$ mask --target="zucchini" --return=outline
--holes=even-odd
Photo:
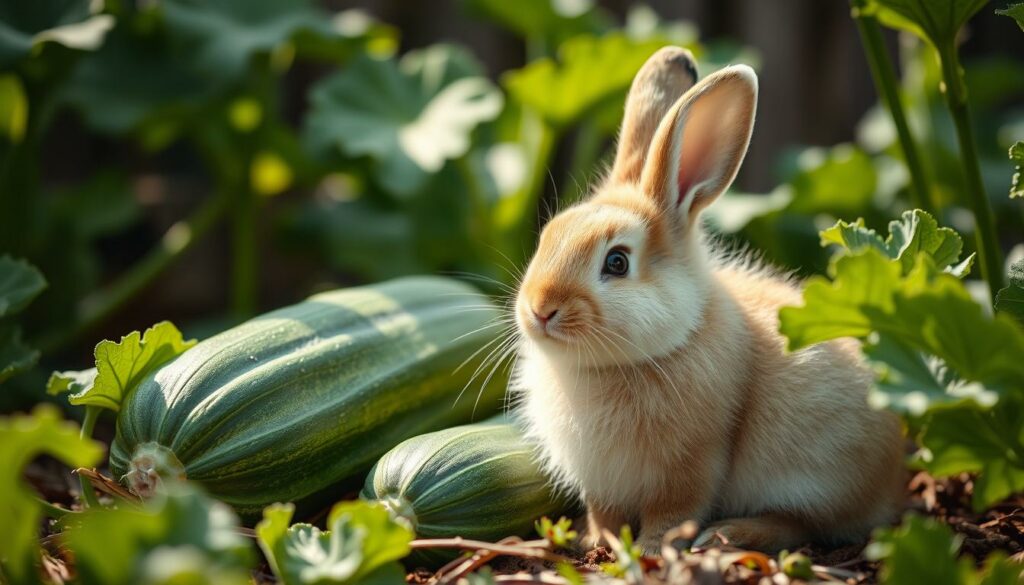
[[[363,499],[380,501],[396,515],[407,520],[419,538],[441,538],[456,537],[492,541],[511,536],[525,536],[533,531],[534,522],[542,516],[557,516],[576,510],[576,503],[561,490],[557,490],[536,461],[533,447],[513,424],[497,417],[490,420],[425,434],[406,440],[384,455],[368,475],[361,494]],[[416,550],[410,560],[414,564],[436,566],[454,557],[456,553],[439,549]]]
[[[168,475],[187,477],[249,518],[272,502],[301,501],[332,487],[335,499],[345,487],[356,487],[381,454],[409,437],[487,416],[500,409],[507,381],[497,374],[482,389],[479,383],[463,391],[486,352],[478,351],[494,337],[489,324],[501,315],[488,299],[464,283],[439,277],[415,277],[318,294],[301,303],[262,315],[199,343],[142,381],[122,404],[110,457],[111,470],[143,496]]]

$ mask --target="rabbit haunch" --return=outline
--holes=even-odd
[[[639,525],[641,546],[657,552],[663,533],[691,518],[705,525],[697,544],[723,539],[738,546],[775,551],[811,540],[846,541],[859,539],[895,516],[902,500],[902,443],[899,423],[891,414],[872,410],[865,399],[871,379],[854,340],[838,340],[788,354],[776,320],[780,306],[800,304],[800,290],[789,280],[750,263],[717,261],[701,235],[698,213],[720,195],[733,180],[750,140],[757,94],[757,77],[745,66],[728,67],[695,84],[691,58],[683,49],[667,48],[655,54],[639,72],[630,91],[615,162],[605,183],[586,201],[559,213],[546,225],[516,297],[515,316],[522,340],[514,379],[519,415],[528,433],[539,442],[542,461],[564,487],[581,493],[589,511],[588,545],[599,542],[602,528],[616,533],[622,523]]]

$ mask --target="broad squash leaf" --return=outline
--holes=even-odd
[[[381,504],[368,502],[343,502],[336,505],[329,515],[327,523],[330,530],[322,531],[317,527],[302,523],[289,526],[294,510],[293,504],[275,504],[264,509],[264,518],[256,527],[258,541],[268,560],[275,575],[286,585],[385,583],[399,584],[404,582],[404,572],[397,561],[410,553],[409,543],[414,535],[409,527],[394,520]]]
[[[997,311],[1010,315],[1017,319],[1024,326],[1024,258],[1011,265],[1008,276],[1009,285],[998,291],[996,298],[995,307]]]
[[[14,375],[29,369],[39,360],[40,352],[24,344],[21,339],[21,329],[13,325],[0,325],[0,384]]]
[[[23,58],[28,57],[40,43],[54,42],[73,49],[94,50],[102,44],[105,35],[114,25],[114,17],[104,14],[96,14],[96,3],[89,0],[44,0],[0,2],[0,69],[10,68]]]
[[[962,540],[954,536],[951,530],[932,519],[925,519],[911,513],[905,517],[901,525],[895,528],[877,530],[865,553],[869,559],[883,562],[880,572],[880,582],[886,585],[908,585],[927,582],[931,585],[965,585],[974,582],[974,565],[969,559],[956,557]]]
[[[964,380],[978,382],[994,388],[1018,385],[1024,378],[1024,331],[1006,316],[989,317],[971,297],[961,282],[952,275],[938,272],[929,255],[919,255],[913,269],[904,277],[900,261],[889,259],[873,247],[855,255],[837,257],[831,267],[834,281],[821,277],[813,277],[805,287],[803,307],[786,307],[780,310],[780,331],[789,338],[789,348],[793,350],[831,339],[848,336],[864,338],[875,332],[889,336],[907,346],[940,358]]]
[[[49,455],[72,467],[87,467],[95,465],[103,456],[104,450],[100,443],[80,436],[79,429],[73,423],[62,421],[55,407],[41,404],[29,415],[18,415],[11,417],[0,417],[0,516],[3,520],[3,528],[0,532],[0,563],[3,573],[14,583],[34,582],[39,579],[33,577],[38,556],[38,535],[40,510],[29,489],[22,484],[22,471],[29,462],[41,455]]]
[[[51,394],[70,392],[69,403],[77,405],[93,405],[118,411],[123,400],[138,384],[143,378],[194,345],[196,340],[184,341],[180,332],[172,323],[165,321],[148,328],[142,336],[137,330],[122,337],[120,342],[106,340],[99,343],[94,350],[96,369],[79,372],[54,372],[47,385],[47,392]]]
[[[481,15],[522,37],[527,38],[531,43],[541,39],[549,50],[554,50],[565,40],[582,34],[599,34],[610,29],[613,22],[611,17],[601,9],[595,6],[593,0],[520,0],[516,2],[509,2],[505,0],[464,0],[470,11]]]
[[[939,226],[931,215],[919,209],[903,212],[900,219],[889,223],[890,234],[884,239],[872,229],[866,228],[863,219],[850,223],[840,220],[832,227],[821,232],[821,245],[836,244],[854,252],[870,247],[877,249],[892,259],[899,260],[905,274],[913,268],[919,254],[926,253],[931,257],[937,267],[947,270],[959,277],[965,276],[973,261],[973,254],[962,263],[958,261],[962,248],[962,240],[954,230]]]
[[[987,410],[969,405],[956,408],[934,410],[927,417],[919,441],[928,450],[917,459],[920,465],[937,476],[947,476],[967,472],[976,473],[972,505],[980,512],[1012,494],[1024,490],[1024,407],[1019,396],[1003,397],[995,407]]]
[[[1015,172],[1012,177],[1010,191],[1010,198],[1024,197],[1024,169],[1024,141],[1018,141],[1009,149],[1009,156],[1015,165]]]
[[[463,156],[469,150],[471,133],[479,124],[495,119],[503,107],[503,98],[499,90],[483,76],[481,67],[469,54],[452,46],[437,45],[404,55],[401,61],[375,59],[364,55],[346,69],[319,82],[311,91],[312,110],[306,120],[306,142],[315,153],[328,154],[337,152],[352,157],[368,156],[373,160],[377,183],[398,196],[411,196],[449,160]]]
[[[249,570],[254,560],[252,545],[238,531],[238,520],[228,506],[210,498],[191,485],[175,484],[160,496],[151,500],[141,510],[131,507],[90,509],[81,516],[68,521],[69,525],[62,536],[65,545],[73,552],[80,581],[87,585],[129,585],[137,583],[180,583],[241,585],[249,582]]]
[[[38,270],[24,260],[18,260],[6,255],[0,257],[0,318],[21,311],[26,305],[46,288],[46,280]]]
[[[556,128],[563,128],[576,122],[599,107],[612,101],[623,101],[634,76],[647,59],[665,44],[662,39],[635,40],[621,33],[612,33],[601,37],[581,36],[568,40],[560,47],[557,60],[544,58],[533,61],[524,68],[506,73],[502,80],[511,97],[525,107],[538,113],[547,123]]]
[[[996,10],[996,14],[1004,15],[1015,20],[1019,27],[1024,31],[1024,3],[1009,4],[1005,9]]]

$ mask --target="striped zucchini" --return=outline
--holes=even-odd
[[[335,486],[332,497],[337,498],[345,487],[355,487],[381,454],[409,437],[487,416],[500,408],[506,382],[496,375],[483,389],[477,383],[462,393],[485,352],[479,351],[494,335],[488,325],[499,313],[486,298],[464,283],[437,277],[416,277],[319,294],[299,304],[265,314],[201,342],[143,381],[121,406],[110,459],[113,473],[126,477],[132,489],[144,493],[166,474],[186,476],[248,517],[275,501],[298,501]]]
[[[534,522],[541,516],[557,517],[575,509],[573,500],[556,490],[535,460],[533,450],[515,426],[499,417],[486,421],[425,434],[406,440],[384,455],[368,475],[361,495],[364,499],[381,501],[397,515],[408,520],[419,538],[459,537],[491,541],[511,536],[525,536],[533,530]],[[454,556],[454,552],[437,549],[415,551],[412,562],[435,567]]]

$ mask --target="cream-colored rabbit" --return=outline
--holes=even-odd
[[[857,342],[843,339],[787,354],[777,321],[778,308],[802,303],[798,285],[750,262],[715,254],[703,240],[697,215],[731,184],[747,149],[752,129],[758,88],[755,73],[744,65],[726,67],[696,84],[692,57],[682,49],[666,48],[654,55],[637,75],[629,94],[615,162],[606,180],[587,201],[563,210],[546,225],[518,293],[514,314],[522,339],[514,380],[520,419],[540,445],[543,461],[563,485],[582,494],[588,509],[587,546],[598,543],[602,527],[617,533],[621,524],[639,525],[639,544],[650,553],[659,550],[662,533],[692,518],[705,528],[694,544],[705,545],[724,540],[741,547],[773,551],[812,540],[845,541],[864,538],[872,528],[895,518],[903,499],[902,430],[894,415],[870,409],[865,398],[872,374],[860,363]]]

